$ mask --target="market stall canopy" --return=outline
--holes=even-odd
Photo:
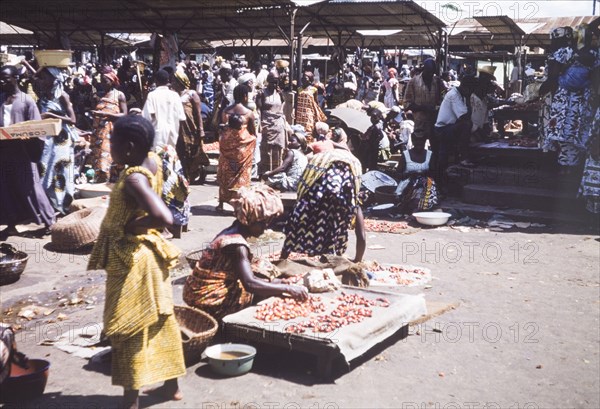
[[[53,40],[52,36],[44,32],[33,32],[15,25],[0,22],[0,45],[38,46],[43,47],[50,47]],[[71,33],[62,33],[65,42],[72,48],[89,48],[101,43],[100,33],[92,31],[78,31]],[[112,47],[129,47],[134,44],[126,38],[120,38],[118,35],[106,34],[105,41],[106,45]]]
[[[460,20],[449,30],[449,42],[451,50],[460,47],[476,50],[488,50],[502,48],[507,48],[514,52],[514,47],[520,45],[526,45],[530,47],[537,47],[548,48],[550,44],[550,31],[554,28],[564,26],[574,27],[584,23],[588,24],[599,17],[595,16],[561,17],[557,18],[542,17],[512,20],[509,16],[495,16],[491,17],[478,17]]]
[[[153,32],[158,33],[176,33],[180,42],[193,41],[212,41],[248,38],[258,41],[269,39],[283,39],[289,41],[291,16],[295,16],[294,36],[304,30],[303,34],[310,37],[327,37],[343,45],[429,46],[436,41],[436,33],[445,24],[413,1],[404,0],[355,2],[347,0],[333,0],[317,2],[301,8],[307,2],[284,0],[175,0],[140,0],[128,1],[110,0],[86,2],[71,0],[49,0],[42,2],[35,0],[4,0],[0,14],[0,19],[32,31],[40,36],[55,37],[57,32],[66,33],[69,37],[76,33],[124,32],[131,33]],[[380,36],[362,35],[359,30],[403,30],[392,36]]]

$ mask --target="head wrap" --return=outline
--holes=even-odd
[[[252,73],[245,73],[238,78],[238,84],[247,84],[251,81],[254,82],[256,78],[254,74]]]
[[[574,35],[576,39],[576,46],[579,51],[586,46],[591,40],[591,32],[588,24],[583,23],[575,27],[575,31]]]
[[[237,192],[237,197],[230,202],[234,209],[234,213],[237,220],[242,224],[247,226],[258,222],[265,222],[283,213],[283,204],[276,191],[264,184],[261,184],[248,187],[241,187]]]
[[[566,26],[564,27],[560,27],[553,29],[550,33],[550,38],[553,39],[564,38],[568,39],[572,39],[573,37],[573,30],[570,26]]]
[[[301,133],[306,136],[306,132],[304,126],[300,124],[293,124],[295,125],[291,125],[290,127],[294,133]]]
[[[345,89],[349,89],[353,91],[357,91],[357,85],[352,82],[344,82],[344,87]]]
[[[60,98],[63,93],[64,89],[64,82],[67,77],[61,68],[55,67],[44,67],[48,72],[54,79],[54,83],[51,92],[55,100],[56,99]]]
[[[347,143],[348,139],[347,135],[343,129],[344,128],[335,128],[332,133],[333,138],[335,142],[340,143]]]
[[[113,84],[113,85],[117,87],[120,86],[120,82],[116,72],[115,72],[113,68],[109,66],[106,66],[102,69],[101,74],[107,77]]]
[[[293,136],[296,137],[300,145],[302,151],[305,151],[307,146],[307,142],[305,133],[303,132],[295,132],[294,131]]]
[[[289,65],[289,61],[283,60],[277,60],[275,63],[276,68],[280,69],[287,68]]]
[[[321,122],[320,121],[315,123],[314,128],[317,134],[322,135],[324,135],[328,133],[329,131],[329,126],[327,123]]]
[[[190,81],[188,77],[183,70],[178,69],[175,73],[174,75],[175,79],[187,89],[190,87]]]

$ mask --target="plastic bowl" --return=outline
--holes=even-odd
[[[5,403],[22,401],[36,398],[43,395],[46,385],[49,373],[50,362],[40,359],[31,359],[27,361],[28,366],[27,370],[12,363],[10,376],[0,386],[0,401]]]
[[[250,371],[257,351],[254,347],[243,344],[217,344],[207,348],[204,353],[208,358],[209,364],[213,371],[219,374],[227,376],[237,376],[242,375]]]
[[[446,224],[451,216],[451,214],[443,212],[418,212],[411,215],[416,218],[417,222],[424,225],[434,226],[438,226]]]

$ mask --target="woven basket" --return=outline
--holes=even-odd
[[[186,253],[185,257],[188,263],[193,270],[195,267],[196,262],[197,262],[201,259],[203,252],[203,250],[196,250]]]
[[[182,333],[182,341],[185,360],[187,365],[191,365],[200,361],[202,353],[215,335],[218,329],[218,323],[213,317],[203,311],[185,306],[174,306],[174,312]]]
[[[92,207],[75,212],[61,219],[51,227],[51,240],[54,249],[63,251],[70,250],[76,250],[91,244],[96,240],[99,234],[102,221],[108,208],[102,207]]]

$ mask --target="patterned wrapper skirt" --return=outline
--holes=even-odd
[[[341,255],[347,250],[348,232],[356,212],[356,207],[354,178],[349,165],[342,162],[334,162],[321,178],[316,181],[303,196],[299,198],[292,214],[284,230],[286,237],[283,251],[302,253],[311,256],[325,254],[332,254]]]

